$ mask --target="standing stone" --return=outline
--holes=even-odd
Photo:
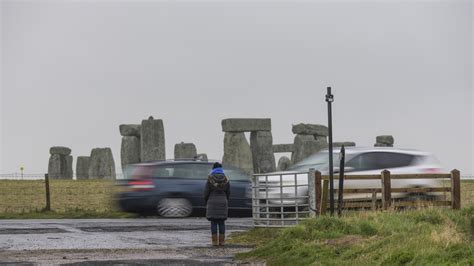
[[[223,163],[240,168],[248,173],[252,173],[253,168],[252,153],[248,142],[243,132],[226,132],[224,139],[224,150]]]
[[[321,143],[321,141],[317,141],[314,137],[313,135],[296,135],[294,141],[294,151],[292,154],[292,163],[294,164],[321,150],[324,143]]]
[[[373,146],[378,147],[393,147],[394,141],[394,140],[393,136],[389,135],[381,135],[376,137],[376,144]]]
[[[273,152],[276,153],[289,153],[294,151],[294,144],[274,144],[273,147]]]
[[[194,159],[197,155],[197,150],[195,144],[191,143],[187,143],[181,142],[182,143],[175,144],[174,151],[174,158],[177,159]]]
[[[122,136],[121,151],[121,165],[123,170],[124,170],[126,165],[140,162],[140,140],[138,137],[134,136],[124,136],[123,138]]]
[[[291,165],[291,161],[288,157],[284,156],[283,156],[279,159],[278,164],[277,171],[284,171],[288,169]]]
[[[110,148],[94,148],[91,152],[89,169],[88,174],[90,179],[96,178],[99,179],[115,179],[116,177],[115,168],[115,164],[113,158],[112,152]]]
[[[201,154],[197,154],[195,158],[196,158],[196,160],[204,161],[208,161],[208,157],[206,153],[199,153]]]
[[[71,154],[71,149],[67,147],[58,146],[54,146],[50,148],[50,154],[52,155],[56,154],[58,155],[62,155],[66,156]]]
[[[341,147],[343,145],[346,147],[355,147],[356,145],[356,143],[354,142],[344,141],[346,142],[333,142],[333,146],[336,147]]]
[[[62,161],[61,163],[62,156],[58,154],[52,154],[49,159],[48,168],[48,174],[49,178],[56,179],[61,178],[61,167]]]
[[[165,149],[165,141],[163,121],[160,119],[154,119],[151,115],[148,120],[143,120],[141,126],[141,161],[144,162],[159,160],[166,160]]]
[[[328,136],[328,129],[327,127],[323,125],[313,124],[307,124],[299,123],[301,124],[293,125],[292,127],[292,131],[294,134],[303,135],[311,135],[324,136]]]
[[[273,142],[272,135],[270,131],[255,131],[251,132],[250,139],[250,145],[252,153],[253,163],[253,169],[254,173],[263,173],[274,172],[276,169],[275,162],[275,158],[273,152]]]
[[[79,156],[77,157],[76,168],[76,178],[77,180],[81,180],[88,179],[89,177],[88,173],[90,162],[90,157],[88,156]]]
[[[131,136],[140,137],[141,133],[141,125],[135,124],[123,124],[119,126],[120,134],[123,136]]]
[[[65,164],[64,175],[64,179],[72,179],[73,177],[73,157],[71,155],[67,155],[66,157],[65,155]]]
[[[258,118],[231,118],[229,119],[224,119],[221,124],[223,132],[242,132],[263,131],[271,131],[271,119],[267,118],[262,119]]]

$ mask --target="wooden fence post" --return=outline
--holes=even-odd
[[[460,171],[456,169],[455,169],[451,171],[451,198],[452,208],[455,209],[460,209],[461,207],[461,199],[460,180]]]
[[[316,171],[315,174],[315,186],[316,204],[316,215],[320,215],[321,214],[322,206],[322,198],[321,177],[321,173],[320,171]]]
[[[390,171],[386,170],[385,170],[381,172],[382,192],[382,205],[384,210],[387,210],[391,205],[391,182]]]
[[[328,180],[324,180],[323,182],[322,195],[321,212],[322,215],[326,213],[328,200],[329,192],[329,182]]]
[[[308,199],[309,211],[310,217],[315,217],[317,214],[317,199],[318,195],[316,193],[316,185],[315,180],[316,182],[315,175],[315,170],[314,168],[310,168],[308,174]],[[297,205],[296,208],[298,208]]]
[[[45,174],[45,184],[46,200],[46,205],[45,209],[46,211],[50,211],[51,210],[50,195],[49,179],[49,175],[47,174]]]

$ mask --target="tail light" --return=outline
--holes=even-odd
[[[133,179],[128,182],[128,184],[132,190],[137,191],[145,191],[152,190],[156,187],[151,179]]]
[[[442,169],[440,168],[425,168],[422,170],[426,173],[441,173],[442,171]]]

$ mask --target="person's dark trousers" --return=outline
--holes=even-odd
[[[219,235],[225,235],[225,221],[223,220],[211,220],[211,233],[214,235],[218,233],[219,231]]]

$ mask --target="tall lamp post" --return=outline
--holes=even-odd
[[[334,101],[334,97],[331,93],[331,87],[327,87],[326,101],[328,104],[328,122],[329,152],[329,184],[330,206],[330,214],[334,216],[334,186],[333,181],[334,177],[333,166],[333,150],[332,129],[332,102]]]

